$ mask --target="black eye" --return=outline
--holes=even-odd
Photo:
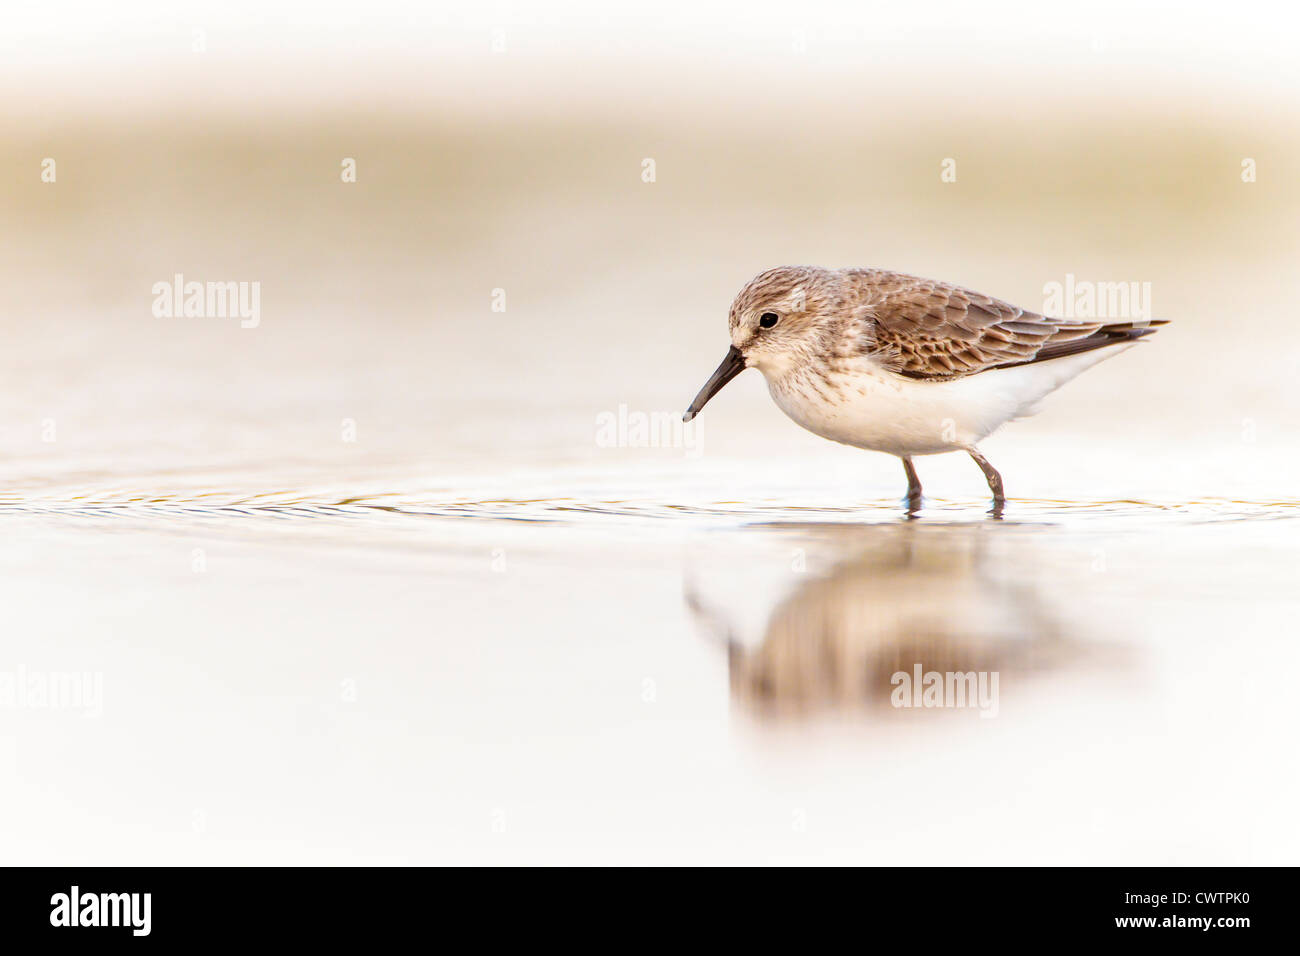
[[[765,329],[769,329],[773,327],[777,324],[779,317],[776,313],[766,312],[760,316],[759,325]]]

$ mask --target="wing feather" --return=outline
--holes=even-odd
[[[861,337],[866,349],[888,368],[906,376],[924,379],[952,379],[999,367],[1033,361],[1040,352],[1098,333],[1105,323],[1050,318],[973,291],[937,281],[873,270],[849,270],[846,274],[854,288],[859,305],[854,320],[869,326],[868,334]]]

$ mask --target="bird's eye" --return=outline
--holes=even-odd
[[[765,329],[769,329],[773,327],[777,324],[779,317],[776,313],[767,312],[760,315],[759,325]]]

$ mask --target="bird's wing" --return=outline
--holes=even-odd
[[[894,274],[861,276],[859,320],[868,326],[865,337],[870,353],[887,368],[908,377],[931,380],[959,378],[994,368],[1051,358],[1116,341],[1108,334],[1102,342],[1096,335],[1105,323],[1048,318],[972,291],[936,281]]]

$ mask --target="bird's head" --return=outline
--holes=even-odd
[[[737,295],[731,306],[728,319],[731,347],[723,361],[694,399],[683,418],[689,422],[718,391],[745,368],[756,367],[768,377],[778,377],[790,368],[824,351],[830,341],[844,298],[843,276],[839,273],[815,267],[787,266],[769,270],[755,277]]]

